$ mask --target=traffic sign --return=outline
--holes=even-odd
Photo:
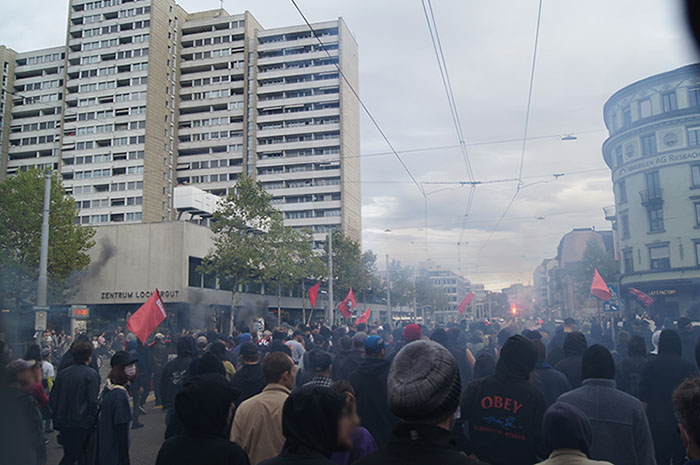
[[[607,313],[615,313],[620,311],[621,309],[621,305],[617,302],[605,302],[603,306],[603,311]]]
[[[40,310],[35,312],[35,331],[43,331],[47,329],[47,317],[48,313],[44,310]]]

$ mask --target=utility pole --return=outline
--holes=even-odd
[[[392,313],[391,300],[390,296],[391,286],[389,270],[389,256],[390,255],[386,254],[386,289],[387,295],[386,293],[387,309],[387,315],[390,325],[393,326],[393,320]]]
[[[416,271],[414,267],[413,272],[413,311],[414,323],[418,322],[417,321],[417,315],[416,294]]]
[[[332,327],[334,320],[334,308],[333,285],[333,259],[332,236],[332,230],[329,230],[328,235],[328,267],[329,271],[328,282],[328,312],[326,316],[327,321]]]
[[[47,305],[47,276],[48,256],[49,234],[49,218],[51,195],[51,172],[47,171],[45,175],[45,184],[44,201],[42,223],[40,247],[39,275],[38,279],[37,300],[37,306],[44,307]]]

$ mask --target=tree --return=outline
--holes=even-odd
[[[5,179],[0,185],[0,304],[18,309],[34,303],[36,298],[36,287],[38,279],[45,178],[43,171],[34,168]],[[49,299],[57,303],[63,302],[70,292],[69,279],[77,272],[86,268],[90,262],[88,251],[94,244],[92,238],[95,233],[94,228],[78,225],[78,209],[73,198],[67,194],[55,172],[52,176],[50,212],[49,222],[50,226],[48,262]]]
[[[243,177],[220,203],[212,218],[211,229],[215,234],[214,247],[202,261],[201,272],[216,274],[225,288],[232,289],[231,306],[232,316],[235,310],[240,285],[259,277],[275,246],[270,242],[276,240],[267,233],[272,230],[278,230],[282,220],[280,212],[271,206],[271,195],[250,177]]]
[[[582,259],[577,270],[574,273],[575,284],[576,292],[581,300],[584,300],[590,296],[590,288],[595,268],[599,272],[604,280],[608,284],[612,284],[617,282],[619,278],[618,273],[618,265],[612,256],[601,247],[600,243],[591,237],[587,242]]]
[[[340,301],[352,287],[356,296],[363,295],[372,292],[376,292],[378,281],[374,274],[376,270],[376,255],[370,251],[361,252],[359,244],[344,236],[340,230],[334,230],[333,235],[333,260],[334,290]],[[328,243],[324,247],[324,255],[328,257]]]

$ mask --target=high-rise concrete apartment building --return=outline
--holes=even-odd
[[[265,30],[249,12],[231,16],[223,10],[188,13],[171,0],[71,0],[66,46],[22,54],[0,46],[0,70],[4,92],[0,101],[0,176],[10,175],[33,164],[60,170],[65,186],[80,206],[80,223],[93,225],[174,220],[173,189],[176,184],[190,184],[218,195],[225,195],[241,175],[255,176],[271,194],[289,226],[310,229],[318,246],[330,228],[342,228],[351,239],[361,241],[360,192],[359,105],[348,83],[358,90],[357,44],[342,19],[312,25],[318,36],[314,37],[306,25]]]

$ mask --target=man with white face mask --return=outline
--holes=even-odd
[[[112,368],[108,376],[105,388],[102,392],[99,422],[98,451],[100,465],[129,465],[129,424],[132,419],[127,390],[127,385],[137,377],[136,359],[126,351],[119,351],[112,356],[110,363]]]

